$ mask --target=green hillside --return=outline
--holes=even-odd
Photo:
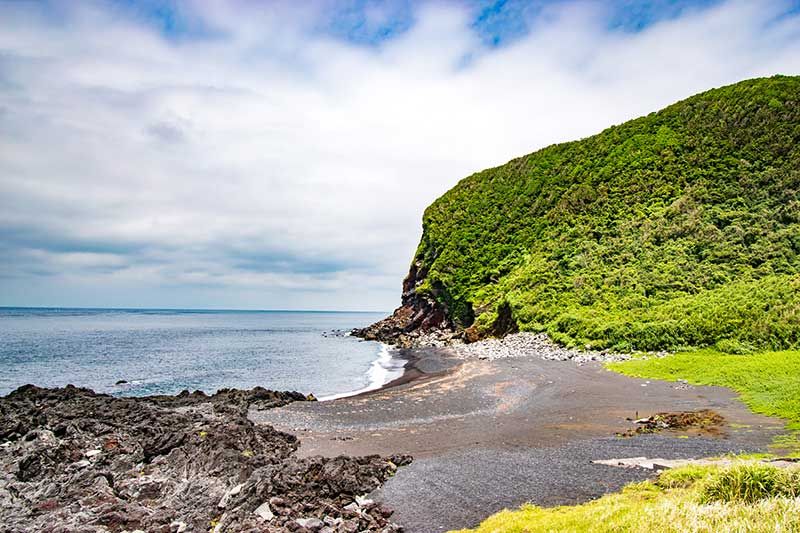
[[[800,77],[777,77],[747,81],[696,95],[656,113],[611,128],[584,140],[552,146],[466,178],[425,210],[422,236],[415,260],[424,276],[415,293],[443,304],[456,325],[487,335],[516,329],[547,332],[557,340],[570,344],[621,349],[654,349],[714,345],[725,351],[797,347],[800,333]]]

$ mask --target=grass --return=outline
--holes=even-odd
[[[631,484],[621,491],[581,505],[550,508],[527,505],[516,511],[503,511],[489,518],[473,531],[477,533],[593,532],[624,532],[645,531],[649,533],[686,532],[703,532],[800,531],[800,498],[789,496],[800,492],[800,473],[796,470],[790,473],[765,465],[738,465],[729,468],[690,466],[663,472],[656,481]]]
[[[706,349],[680,353],[661,358],[647,358],[607,364],[608,368],[627,375],[642,378],[672,380],[684,379],[695,385],[711,385],[728,387],[739,393],[743,402],[754,412],[786,419],[790,430],[800,431],[800,351],[761,352],[742,355],[728,354],[714,350]],[[790,436],[787,443],[797,439]]]
[[[800,497],[800,470],[779,469],[765,465],[754,465],[744,464],[728,468],[710,477],[707,482],[702,484],[699,491],[699,499],[700,503],[728,502],[755,503],[768,498],[777,497],[796,498]]]

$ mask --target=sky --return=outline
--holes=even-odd
[[[214,1],[161,2],[153,0],[64,1],[0,0],[0,306],[117,307],[356,310],[390,311],[399,304],[401,284],[419,239],[423,209],[465,176],[551,144],[581,138],[702,91],[752,77],[800,73],[800,1],[773,0],[533,1]]]

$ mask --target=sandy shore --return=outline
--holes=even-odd
[[[298,454],[323,456],[409,453],[416,458],[373,495],[397,510],[393,518],[411,532],[431,532],[473,526],[491,513],[529,501],[545,505],[581,502],[618,489],[626,483],[653,475],[650,470],[624,469],[592,464],[592,460],[628,457],[696,458],[729,452],[763,450],[782,429],[783,422],[753,414],[728,389],[633,379],[605,370],[600,363],[544,360],[536,356],[488,360],[458,358],[451,349],[439,348],[407,352],[410,362],[408,372],[390,387],[362,395],[327,402],[297,403],[269,411],[251,412],[251,419],[299,436],[302,443]],[[630,420],[666,411],[690,411],[711,408],[726,419],[720,427],[707,430],[673,431],[624,439],[614,436],[635,426]]]

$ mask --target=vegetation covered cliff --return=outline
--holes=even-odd
[[[423,234],[404,285],[403,304],[392,317],[361,333],[369,337],[394,340],[433,328],[463,332],[469,340],[518,330],[545,331],[558,341],[575,345],[625,350],[714,345],[728,352],[797,346],[800,336],[800,77],[776,77],[746,81],[693,96],[656,113],[619,125],[583,140],[555,145],[465,178],[424,211]]]

